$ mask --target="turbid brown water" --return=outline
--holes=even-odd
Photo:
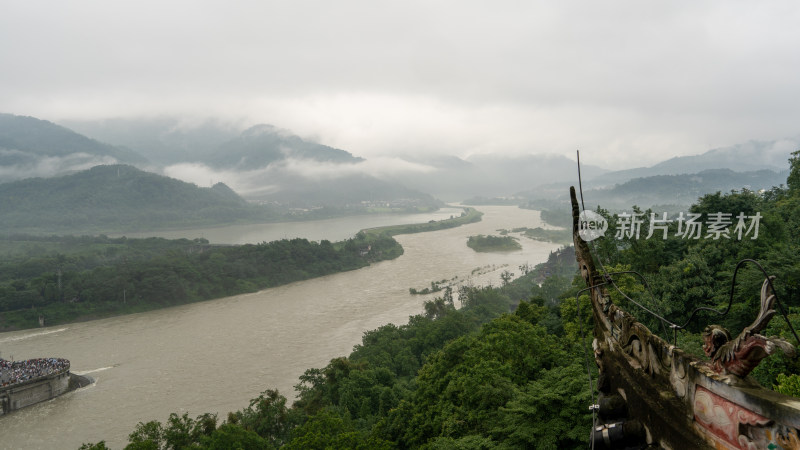
[[[422,289],[434,281],[454,279],[476,285],[499,284],[502,270],[519,273],[518,265],[540,263],[559,246],[520,238],[524,249],[508,253],[477,253],[465,246],[469,235],[498,234],[497,230],[540,225],[539,212],[509,207],[479,207],[485,214],[481,222],[442,231],[396,236],[406,251],[401,257],[365,268],[243,295],[133,315],[40,329],[0,334],[0,354],[5,358],[25,359],[43,356],[59,356],[71,360],[73,371],[90,375],[97,381],[93,385],[0,418],[0,449],[76,449],[83,443],[104,440],[113,448],[122,449],[138,421],[164,420],[173,412],[194,416],[213,411],[223,420],[229,411],[241,409],[264,389],[277,388],[290,399],[294,396],[293,386],[305,369],[324,366],[334,357],[347,355],[365,332],[387,323],[406,324],[409,315],[421,313],[423,302],[433,296],[411,296],[408,288]]]

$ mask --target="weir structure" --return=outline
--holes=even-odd
[[[66,366],[60,370],[45,374],[29,380],[2,385],[0,383],[0,416],[37,403],[49,400],[72,390],[89,385],[93,380],[88,377],[71,373],[68,361]]]
[[[589,246],[580,236],[580,211],[574,187],[570,189],[573,220],[573,239],[580,272],[590,294],[594,322],[593,341],[594,358],[599,370],[598,387],[600,394],[598,404],[591,407],[598,412],[591,441],[595,448],[744,449],[800,449],[800,399],[766,389],[748,374],[765,357],[779,349],[793,355],[796,349],[784,339],[759,335],[776,312],[772,309],[775,301],[770,278],[764,281],[761,294],[761,312],[752,324],[734,339],[718,326],[707,327],[703,337],[704,349],[711,361],[703,361],[655,335],[633,316],[613,303],[607,288],[613,281],[611,274],[599,274]]]

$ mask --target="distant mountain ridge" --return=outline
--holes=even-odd
[[[149,170],[162,170],[179,179],[198,181],[197,172],[205,179],[231,180],[237,189],[243,188],[248,200],[274,205],[281,210],[330,207],[339,211],[328,214],[339,214],[343,211],[361,213],[378,205],[387,208],[412,211],[419,208],[427,211],[442,204],[427,194],[408,188],[401,183],[376,177],[367,170],[353,167],[364,160],[343,150],[305,140],[287,130],[265,124],[255,125],[241,132],[217,121],[207,121],[186,125],[177,120],[161,119],[124,121],[120,119],[97,122],[76,122],[84,129],[94,129],[109,138],[120,137],[124,144],[132,144],[143,153],[155,157],[165,165],[149,164],[145,158],[124,147],[105,144],[78,134],[66,128],[38,119],[7,115],[6,140],[18,148],[13,154],[0,150],[0,182],[35,177],[52,177],[81,171],[97,165],[115,164],[123,158]],[[28,169],[20,165],[24,159],[37,159],[39,153],[69,156],[56,156]],[[54,164],[52,158],[61,158],[62,164]],[[65,198],[67,202],[81,200]],[[174,152],[175,157],[164,155]],[[180,194],[173,190],[172,195]]]
[[[190,121],[177,118],[163,116],[147,118],[112,118],[100,120],[66,120],[61,124],[77,132],[101,141],[128,148],[142,155],[157,166],[161,166],[194,160],[197,155],[209,155],[222,144],[238,137],[242,130],[241,124],[211,119]]]
[[[583,193],[586,209],[593,209],[598,206],[612,210],[629,210],[634,205],[644,208],[658,205],[671,207],[676,206],[688,207],[704,195],[719,192],[741,191],[745,189],[756,192],[784,185],[789,172],[788,168],[779,172],[768,170],[737,172],[727,169],[718,169],[704,170],[697,173],[673,175],[658,175],[635,178],[613,186],[591,188],[583,184]],[[569,200],[567,193],[568,184],[564,183],[518,193],[516,197],[525,199],[524,203],[528,208],[537,209],[567,211]]]
[[[142,142],[159,142],[163,151],[179,152],[183,161],[206,165],[212,171],[233,171],[247,178],[253,193],[244,193],[248,198],[261,201],[284,201],[304,195],[313,203],[313,187],[319,199],[329,197],[335,185],[352,184],[356,181],[353,168],[366,160],[346,151],[309,141],[272,125],[256,125],[243,131],[236,131],[235,126],[212,120],[196,122],[193,128],[176,119],[161,119],[148,121],[116,121],[105,126],[105,137],[121,136],[108,131],[114,127],[118,130],[134,129],[152,132],[150,137],[125,135],[123,141],[111,141],[117,144],[133,144],[135,138]],[[401,166],[382,171],[379,180],[388,183],[395,183],[451,201],[457,201],[476,196],[491,197],[512,196],[520,192],[541,191],[544,195],[556,184],[573,184],[577,176],[577,162],[562,155],[532,154],[513,156],[491,154],[462,157],[434,155],[416,157],[396,156],[400,159],[428,170],[403,170]],[[649,167],[612,171],[591,164],[591,155],[583,160],[582,168],[584,188],[609,187],[639,178],[661,175],[691,174],[706,170],[726,168],[738,173],[767,169],[779,172],[784,169],[789,153],[800,147],[800,139],[786,139],[775,141],[752,141],[730,147],[714,149],[699,155],[675,157]],[[311,171],[302,177],[292,170],[318,164],[348,164],[347,176],[343,171],[338,176],[351,179],[352,183],[309,178]],[[366,168],[361,179],[366,182],[374,174]],[[185,146],[202,144],[192,153]],[[256,169],[271,167],[260,174]],[[147,155],[141,148],[131,147]],[[364,185],[363,190],[375,189]],[[92,128],[84,123],[83,129]]]
[[[800,139],[784,139],[773,141],[752,141],[728,147],[713,149],[698,155],[674,157],[649,167],[644,167],[622,170],[588,176],[583,180],[593,186],[617,184],[636,178],[663,175],[693,174],[706,170],[711,170],[723,168],[738,172],[749,172],[767,169],[777,172],[785,170],[791,152],[800,148]]]
[[[35,176],[49,176],[59,173],[85,169],[97,164],[122,163],[142,164],[146,162],[145,158],[130,150],[103,143],[79,134],[69,129],[51,122],[30,117],[7,114],[0,114],[0,182]]]
[[[608,189],[596,189],[588,191],[588,195],[605,207],[629,207],[635,204],[640,205],[667,204],[688,205],[696,202],[698,198],[708,193],[738,191],[745,189],[752,191],[766,190],[784,184],[789,173],[788,168],[780,172],[769,170],[762,170],[742,172],[736,172],[729,169],[712,169],[690,174],[664,175],[636,178]]]
[[[215,168],[229,168],[242,170],[268,166],[273,163],[292,158],[335,163],[354,163],[363,161],[363,158],[355,157],[350,153],[343,150],[312,142],[307,141],[289,132],[267,124],[260,124],[243,131],[240,136],[221,145],[213,153],[201,158],[198,162],[204,162]]]
[[[409,185],[450,201],[459,201],[473,197],[496,197],[511,196],[520,191],[526,191],[536,186],[569,180],[575,178],[577,165],[575,161],[562,155],[548,154],[529,154],[516,156],[500,155],[474,155],[464,158],[435,156],[428,158],[413,158],[408,161],[430,166],[434,170],[430,172],[402,174],[402,179]],[[587,165],[594,173],[605,173],[606,169],[600,167]]]
[[[211,168],[249,170],[290,158],[341,163],[359,162],[364,160],[343,150],[306,140],[287,130],[268,124],[257,124],[244,129],[239,125],[209,119],[192,123],[175,118],[162,117],[150,119],[112,119],[97,121],[66,121],[68,125],[105,141],[130,148],[161,165],[190,162],[207,164]]]
[[[398,156],[384,160],[366,160],[347,151],[310,141],[273,125],[259,124],[243,130],[240,125],[209,119],[191,122],[175,118],[141,119],[117,119],[94,122],[76,122],[83,130],[95,130],[115,145],[105,144],[49,122],[37,119],[6,114],[0,117],[0,182],[35,176],[43,177],[73,173],[100,164],[116,164],[122,158],[142,168],[201,185],[220,179],[247,200],[283,208],[316,209],[327,206],[346,211],[357,211],[360,205],[368,209],[380,204],[404,208],[431,208],[441,203],[436,198],[459,201],[472,197],[495,197],[556,198],[577,179],[577,162],[563,155],[533,154],[514,156],[490,154],[477,154],[462,158],[434,154],[415,158]],[[612,172],[590,164],[591,158],[585,159],[582,168],[584,191],[614,188],[622,197],[630,194],[623,185],[638,178],[671,176],[720,169],[731,169],[727,184],[712,175],[686,178],[682,192],[674,186],[664,186],[674,199],[690,197],[705,189],[739,188],[744,185],[765,186],[762,182],[750,183],[747,173],[767,169],[775,173],[754,176],[759,180],[778,179],[790,152],[800,146],[800,140],[787,139],[779,141],[763,142],[753,141],[731,147],[711,150],[699,155],[672,158],[649,167]],[[633,193],[653,197],[645,181]],[[649,183],[677,183],[676,179],[651,179]],[[715,187],[697,185],[698,180],[714,180]],[[148,164],[138,152],[152,159]]]
[[[7,232],[58,232],[67,231],[102,232],[125,231],[162,227],[180,227],[226,223],[240,219],[266,218],[269,210],[250,205],[222,183],[209,188],[200,188],[195,185],[144,171],[128,165],[102,165],[74,174],[49,178],[33,178],[0,184],[0,227]]]

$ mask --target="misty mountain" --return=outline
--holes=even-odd
[[[133,148],[162,165],[163,172],[175,178],[202,183],[212,180],[222,180],[250,201],[272,204],[284,209],[330,207],[342,210],[364,212],[368,205],[387,204],[403,209],[414,205],[428,209],[442,204],[429,195],[406,187],[401,182],[382,179],[370,170],[358,165],[366,161],[343,150],[306,140],[290,132],[271,125],[260,124],[239,132],[237,126],[209,119],[197,122],[183,122],[175,118],[117,119],[88,122],[69,122],[73,126],[105,140]]]
[[[222,144],[235,139],[240,135],[242,128],[239,124],[229,123],[214,119],[208,119],[193,121],[182,120],[175,117],[158,117],[156,118],[117,118],[87,121],[72,120],[63,122],[64,125],[78,132],[102,141],[129,148],[144,156],[153,163],[161,166],[197,160],[213,154]]]
[[[577,165],[575,161],[560,155],[531,155],[517,156],[493,155],[476,155],[463,159],[455,157],[439,157],[427,159],[414,159],[413,162],[425,164],[433,168],[431,172],[410,173],[402,175],[403,182],[443,199],[455,201],[473,197],[495,197],[510,196],[518,192],[528,190],[534,186],[577,179]],[[606,170],[596,166],[586,165],[595,173],[605,173]]]
[[[343,150],[304,140],[288,131],[280,129],[272,125],[262,124],[251,127],[244,131],[236,138],[220,145],[217,149],[200,160],[212,167],[222,169],[232,169],[245,170],[255,168],[265,167],[273,163],[288,159],[298,159],[334,163],[354,163],[364,161]]]
[[[94,121],[70,121],[65,123],[72,128],[100,140],[129,148],[145,156],[151,161],[163,166],[179,163],[201,163],[216,169],[251,170],[287,159],[305,159],[322,162],[352,163],[364,160],[345,151],[303,139],[289,131],[267,124],[255,125],[243,130],[240,125],[212,119],[191,122],[172,117],[145,119],[110,119]]]
[[[228,185],[214,185],[218,191],[223,188],[241,200],[231,187],[253,201],[270,205],[284,215],[293,209],[314,209],[315,214],[332,215],[347,213],[361,213],[375,209],[377,205],[392,210],[432,209],[442,204],[429,195],[407,188],[400,183],[382,179],[365,168],[358,167],[364,160],[342,150],[302,139],[288,131],[269,125],[257,125],[240,132],[239,126],[210,119],[197,122],[187,122],[174,118],[138,119],[113,119],[98,121],[71,121],[71,125],[117,145],[106,144],[79,134],[67,128],[36,118],[3,115],[0,124],[0,182],[35,177],[50,177],[68,174],[95,166],[127,161],[159,171],[187,182],[221,181]],[[49,210],[58,205],[48,205],[46,199],[36,197],[35,189],[31,201]],[[162,196],[181,198],[181,192],[167,189]],[[137,205],[137,200],[115,196],[124,205]],[[65,206],[71,204],[76,199],[63,198]],[[134,148],[151,159],[147,159],[127,147]],[[229,217],[234,221],[242,215],[237,213]],[[207,221],[196,217],[188,222]],[[64,190],[58,198],[69,194]],[[164,182],[155,184],[164,188]]]
[[[611,187],[597,188],[589,188],[584,184],[584,196],[586,208],[593,209],[598,206],[611,210],[629,210],[634,205],[645,208],[661,205],[687,207],[703,195],[719,192],[727,193],[733,190],[740,191],[744,189],[753,191],[768,190],[774,187],[784,185],[789,172],[788,168],[779,172],[768,170],[737,172],[727,169],[719,169],[705,170],[694,174],[662,175],[636,178]],[[518,193],[517,196],[527,199],[527,206],[534,209],[547,209],[567,211],[569,206],[568,184],[552,185],[539,189]]]
[[[375,169],[376,162],[355,156],[346,151],[304,139],[290,132],[271,125],[260,124],[239,132],[236,126],[211,119],[189,123],[175,118],[153,119],[118,119],[90,122],[69,122],[70,126],[98,139],[131,148],[163,166],[164,172],[173,177],[202,184],[210,179],[221,180],[249,200],[301,203],[328,202],[340,188],[348,193],[337,201],[358,199],[354,192],[363,191],[362,199],[368,201],[382,195],[386,199],[394,198],[392,191],[418,198],[427,194],[450,200],[461,200],[476,195],[507,196],[539,184],[574,178],[576,163],[569,158],[553,155],[529,155],[514,157],[492,155],[474,156],[464,159],[454,156],[440,155],[412,158],[398,155],[396,160],[416,166],[418,170],[409,169],[401,164],[386,163]],[[586,166],[595,174],[607,172],[599,167]],[[304,195],[305,201],[297,202]]]
[[[296,208],[315,208],[324,206],[359,213],[369,210],[386,210],[405,211],[428,210],[441,207],[444,203],[425,193],[406,187],[399,183],[389,182],[361,173],[353,173],[343,177],[311,179],[299,176],[282,175],[277,183],[281,186],[279,190],[250,194],[247,199],[261,203],[269,203]]]
[[[222,178],[228,177],[234,180],[244,197],[251,201],[273,204],[291,208],[315,208],[326,207],[359,212],[380,205],[412,210],[418,207],[425,209],[438,207],[442,204],[429,195],[406,187],[403,183],[381,179],[361,165],[365,160],[340,149],[305,140],[290,132],[271,125],[262,124],[248,128],[235,138],[220,145],[211,153],[196,158],[197,163],[205,165],[213,174]],[[170,167],[169,172],[181,172]]]
[[[209,188],[200,188],[195,185],[144,171],[128,165],[104,165],[69,175],[50,178],[33,178],[0,184],[0,226],[6,232],[63,232],[82,233],[115,232],[172,227],[184,227],[228,223],[238,220],[266,219],[269,215],[267,208],[250,205],[229,188],[221,183]]]
[[[777,141],[752,141],[742,144],[710,150],[699,155],[672,158],[652,166],[616,171],[597,172],[592,166],[582,165],[582,179],[587,208],[593,208],[598,205],[611,209],[624,209],[634,205],[645,207],[656,205],[689,205],[705,194],[745,189],[756,191],[785,184],[788,173],[788,160],[790,153],[800,147],[800,139],[786,139]],[[578,186],[577,172],[561,181],[542,185],[518,192],[514,196],[525,198],[529,206],[538,209],[564,209],[568,203],[567,192],[570,185]]]
[[[99,139],[132,148],[161,165],[164,173],[176,178],[201,184],[213,179],[223,181],[248,200],[289,204],[299,207],[332,202],[339,204],[366,201],[414,198],[424,201],[428,195],[455,201],[474,196],[507,196],[540,184],[574,178],[576,163],[569,158],[555,155],[527,155],[515,157],[491,155],[477,155],[464,159],[454,156],[434,155],[424,158],[397,157],[398,162],[410,164],[375,163],[353,155],[347,151],[304,139],[290,132],[271,125],[260,124],[239,132],[236,126],[209,119],[197,122],[185,122],[175,118],[153,119],[115,119],[91,122],[68,122],[71,126]],[[599,167],[586,166],[595,174],[607,172]]]
[[[557,155],[474,155],[464,158],[434,154],[427,157],[360,158],[346,151],[301,138],[289,131],[270,125],[262,124],[240,131],[238,126],[213,120],[188,122],[173,118],[141,120],[118,119],[96,122],[76,123],[83,130],[92,130],[115,144],[131,147],[161,164],[161,171],[171,177],[202,185],[209,185],[220,180],[249,201],[273,204],[282,208],[315,208],[329,206],[351,210],[360,204],[415,204],[428,207],[437,203],[431,196],[458,202],[473,197],[500,197],[523,196],[529,199],[559,197],[566,187],[577,182],[577,163],[572,159]],[[688,179],[706,181],[685,183],[682,191],[673,185],[659,196],[642,187],[641,195],[661,200],[696,199],[696,194],[751,186],[756,189],[782,183],[786,177],[766,175],[751,177],[739,174],[767,170],[776,175],[784,169],[790,152],[800,146],[797,141],[790,140],[763,142],[753,141],[730,147],[711,150],[700,155],[673,158],[650,167],[611,172],[605,169],[584,163],[582,167],[584,190],[613,187],[638,178],[687,174],[724,169],[731,170],[726,184],[709,174]],[[628,192],[621,188],[619,200],[628,202]],[[650,180],[657,186],[662,181]]]
[[[777,172],[785,170],[790,153],[800,148],[800,139],[785,139],[776,141],[753,141],[728,147],[713,149],[699,155],[675,157],[649,167],[644,167],[610,172],[597,175],[588,170],[584,172],[584,182],[592,186],[600,186],[618,184],[632,179],[660,175],[692,174],[707,170],[711,170],[723,168],[738,172],[746,172],[762,170],[771,170]]]
[[[86,169],[95,165],[121,162],[135,164],[145,163],[146,159],[133,151],[94,140],[51,122],[30,117],[7,114],[0,114],[0,182],[22,179],[27,177],[48,176]]]
[[[765,190],[785,184],[789,169],[779,172],[768,170],[737,172],[727,169],[711,169],[691,174],[669,175],[659,175],[648,177],[636,178],[608,189],[595,189],[584,192],[586,197],[606,208],[626,208],[634,205],[649,206],[657,204],[690,205],[705,194],[746,189],[753,191]]]

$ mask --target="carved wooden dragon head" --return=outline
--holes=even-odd
[[[712,358],[711,366],[718,374],[733,374],[743,378],[747,376],[764,358],[776,352],[779,348],[787,355],[794,356],[796,352],[794,346],[784,339],[779,337],[766,337],[758,334],[764,330],[775,313],[773,307],[776,299],[770,283],[776,277],[772,276],[762,284],[761,295],[761,307],[758,315],[752,324],[744,329],[734,340],[730,340],[730,333],[719,325],[709,325],[703,332],[703,348],[706,355]]]

